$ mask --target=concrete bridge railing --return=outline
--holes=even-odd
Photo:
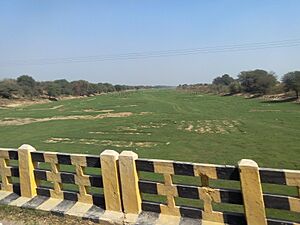
[[[295,225],[300,223],[271,218],[267,218],[266,213],[268,209],[282,210],[282,213],[294,212],[294,214],[300,213],[300,170],[286,170],[259,168],[255,161],[243,159],[235,166],[206,164],[150,159],[140,159],[136,153],[129,151],[124,151],[120,154],[112,150],[106,150],[98,156],[90,155],[36,151],[31,145],[23,145],[18,149],[0,149],[0,161],[1,191],[14,192],[24,198],[33,198],[37,196],[44,196],[49,198],[74,201],[98,206],[106,211],[122,213],[134,223],[142,211],[154,212],[160,215],[169,215],[176,220],[182,217],[189,217],[197,220],[201,220],[203,224],[260,225]],[[263,193],[263,184],[272,184],[295,187],[297,194],[291,195],[284,193],[284,195]],[[227,188],[216,187],[222,180],[226,182],[234,182]],[[235,210],[234,205],[239,206],[240,210]]]

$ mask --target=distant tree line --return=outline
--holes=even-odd
[[[35,80],[30,76],[26,75],[22,75],[15,79],[5,79],[0,82],[0,97],[9,99],[16,98],[26,98],[30,99],[37,98],[54,98],[62,96],[89,96],[104,93],[125,91],[126,90],[135,90],[147,88],[151,88],[151,86],[140,86],[118,85],[113,85],[109,83],[91,83],[87,81],[83,80],[79,80],[70,82],[65,79],[61,79],[52,81],[44,81],[40,82]]]
[[[248,71],[243,71],[239,73],[236,79],[227,74],[222,75],[217,77],[213,80],[212,84],[196,84],[188,85],[186,84],[180,85],[176,88],[183,90],[190,90],[200,92],[208,93],[229,94],[246,93],[256,95],[277,94],[290,91],[294,92],[296,97],[299,98],[300,86],[300,71],[289,72],[282,77],[281,81],[277,80],[277,78],[274,72],[269,72],[259,69]]]

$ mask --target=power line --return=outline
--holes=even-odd
[[[213,46],[207,47],[195,48],[181,49],[177,49],[158,51],[139,52],[135,52],[119,54],[98,55],[92,56],[75,57],[61,58],[46,58],[26,60],[12,60],[5,62],[0,63],[2,66],[13,65],[36,65],[55,64],[76,63],[95,62],[106,61],[127,60],[146,59],[151,58],[180,56],[202,54],[221,53],[230,52],[253,51],[267,49],[281,48],[292,47],[300,46],[300,39],[290,39],[286,40],[267,42],[263,42],[249,43],[230,45]]]

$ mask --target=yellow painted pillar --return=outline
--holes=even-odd
[[[257,163],[254,161],[246,159],[242,159],[238,164],[240,172],[240,176],[242,192],[243,196],[245,212],[247,223],[249,225],[267,225],[265,209],[263,198],[263,194],[261,184],[259,173],[259,169]]]
[[[119,155],[120,154],[115,151],[111,150],[105,150],[100,154],[101,166],[102,175],[104,191],[106,210],[122,212],[122,207],[120,190],[119,181],[118,167],[117,163]]]
[[[20,182],[21,196],[23,197],[27,197],[32,198],[30,197],[36,196],[36,188],[37,186],[36,181],[34,175],[34,163],[32,162],[31,153],[32,152],[36,151],[34,147],[33,147],[29,145],[25,144],[18,148],[19,173]]]
[[[141,197],[138,184],[139,179],[138,178],[138,177],[135,160],[139,157],[136,153],[129,151],[124,151],[120,154],[119,159],[119,166],[121,182],[122,196],[124,211],[126,213],[139,214],[141,211]]]

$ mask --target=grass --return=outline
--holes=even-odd
[[[27,106],[22,108],[0,109],[0,120],[7,118],[40,118],[60,116],[87,115],[98,115],[102,112],[84,112],[90,109],[97,111],[104,110],[115,110],[111,113],[124,112],[133,112],[132,116],[116,118],[107,118],[95,120],[64,120],[41,122],[18,126],[0,126],[0,147],[18,147],[22,144],[27,143],[40,150],[98,154],[105,149],[114,149],[118,151],[127,150],[135,151],[141,157],[224,164],[236,164],[241,158],[249,158],[255,160],[260,166],[280,168],[299,169],[300,141],[299,135],[300,119],[300,105],[291,103],[284,103],[278,104],[262,103],[256,99],[247,100],[240,97],[224,97],[209,95],[197,95],[167,90],[160,91],[151,90],[115,94],[79,99],[60,101],[47,104]],[[239,124],[232,129],[224,125],[225,133],[206,133],[200,134],[196,132],[184,130],[190,124],[205,126],[206,124],[197,121],[211,121],[212,127],[223,122],[237,121]],[[51,138],[69,138],[71,141],[57,141],[57,143],[44,143]],[[150,147],[145,147],[141,144],[137,146],[128,146],[130,142],[149,143]],[[49,109],[60,105],[64,105],[57,109]],[[142,112],[149,112],[149,114],[137,115]]]
[[[247,99],[235,96],[226,97],[178,92],[174,90],[146,90],[132,92],[118,93],[79,99],[75,99],[8,109],[0,109],[0,147],[12,147],[16,148],[25,143],[30,144],[39,150],[94,154],[99,155],[104,149],[113,149],[119,152],[123,150],[131,150],[137,153],[141,158],[154,158],[207,163],[236,165],[239,160],[245,158],[253,159],[262,167],[294,169],[300,169],[299,161],[300,155],[300,105],[291,102],[281,103],[268,103],[262,102],[258,99]],[[69,117],[68,120],[56,120],[18,125],[3,126],[3,120],[23,121],[27,118],[42,119],[40,118]],[[70,116],[88,116],[92,117],[107,112],[100,110],[112,110],[110,114],[131,112],[132,116],[96,119],[70,119]],[[277,188],[266,186],[266,190],[272,190]],[[289,217],[300,220],[298,215]],[[295,195],[296,189],[288,192]],[[279,188],[279,192],[285,192],[285,189]]]

